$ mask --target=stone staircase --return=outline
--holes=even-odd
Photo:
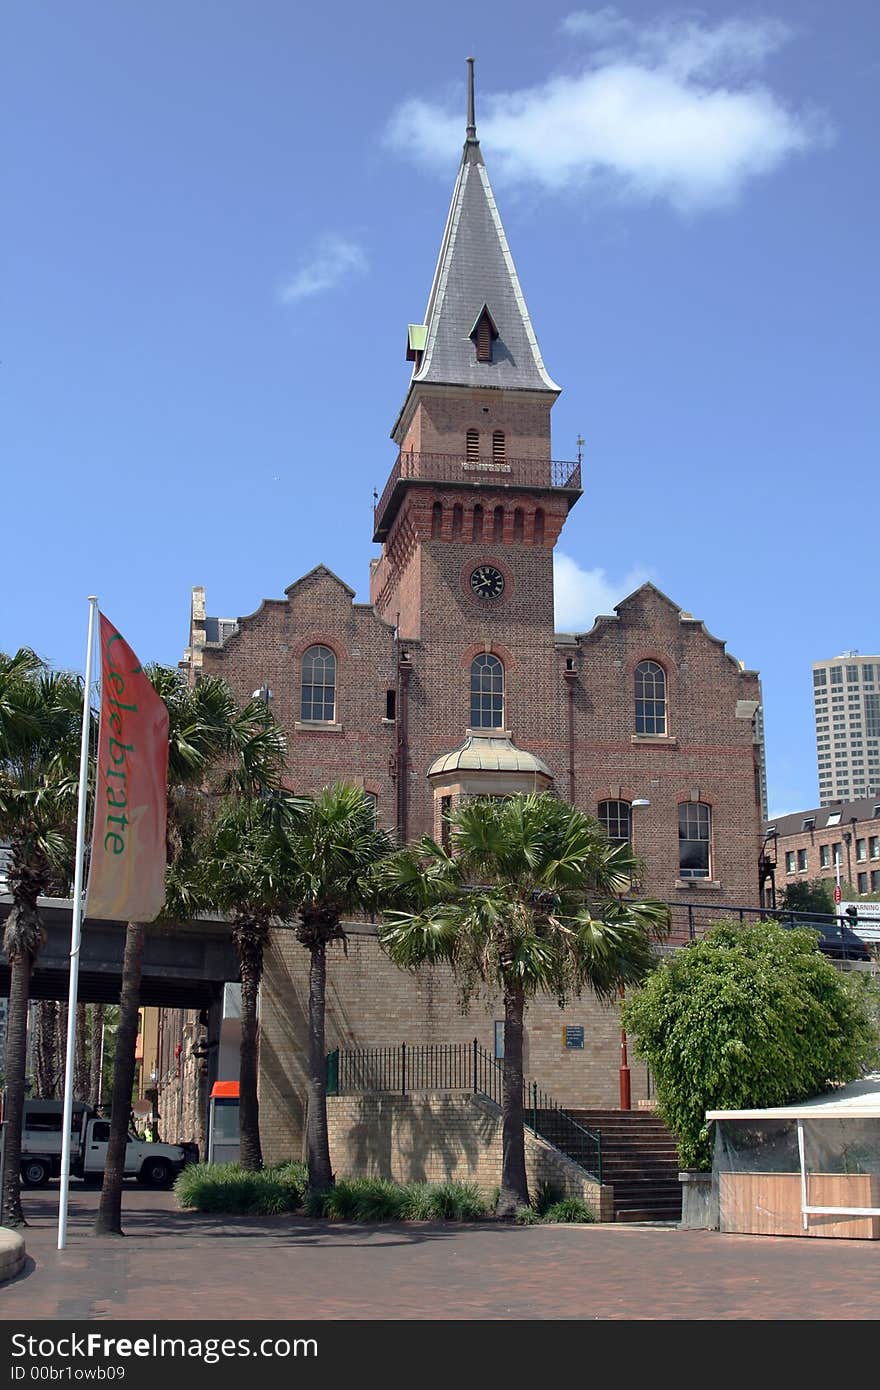
[[[578,1124],[601,1134],[603,1182],[613,1186],[615,1221],[681,1221],[681,1187],[678,1179],[679,1163],[674,1139],[660,1118],[648,1111],[590,1110],[572,1109],[568,1112]]]

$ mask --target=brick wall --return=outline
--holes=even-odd
[[[403,1182],[416,1181],[438,1182],[453,1179],[475,1183],[487,1197],[500,1183],[502,1160],[502,1123],[499,1108],[473,1094],[426,1092],[410,1096],[370,1095],[328,1098],[328,1124],[332,1164],[337,1175],[381,1177]],[[593,1182],[579,1166],[527,1130],[526,1135],[526,1168],[531,1193],[543,1182],[552,1182],[562,1196],[577,1196],[590,1203],[600,1220],[613,1220],[613,1188]]]
[[[554,398],[550,393],[537,394],[520,391],[458,387],[451,390],[420,383],[413,387],[396,434],[402,450],[449,455],[461,454],[467,431],[477,428],[480,438],[480,451],[484,456],[492,453],[492,435],[495,430],[504,431],[507,456],[511,458],[550,460],[550,411]]]
[[[467,1014],[462,1012],[457,987],[448,967],[426,967],[413,974],[399,971],[382,952],[375,935],[351,935],[347,956],[338,944],[328,948],[326,1048],[393,1046],[477,1041],[494,1056],[495,1021],[504,1018],[499,999],[475,998]],[[262,1142],[268,1162],[302,1155],[307,1077],[308,954],[289,931],[275,930],[266,954],[261,1011],[260,1097]],[[532,999],[525,1010],[524,1072],[563,1105],[604,1108],[616,1107],[619,1100],[620,1030],[618,1005],[603,1005],[589,992],[560,1008],[553,998]],[[633,1105],[646,1096],[647,1079],[644,1064],[632,1060]],[[581,1050],[563,1048],[563,1026],[583,1026],[586,1046]]]

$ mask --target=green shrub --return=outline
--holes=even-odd
[[[516,1225],[529,1225],[540,1224],[540,1218],[535,1210],[530,1206],[522,1206],[516,1209],[515,1218]]]
[[[712,1161],[712,1140],[704,1117],[707,1109],[744,1109],[783,1105],[825,1092],[832,1083],[852,1080],[877,1057],[877,1030],[871,1020],[866,991],[857,989],[817,949],[817,933],[764,922],[746,926],[724,921],[713,927],[703,939],[665,959],[623,1008],[623,1023],[635,1040],[635,1053],[647,1061],[656,1083],[658,1109],[678,1140],[681,1166],[709,1169]]]
[[[303,1207],[305,1215],[339,1221],[371,1222],[420,1220],[425,1221],[455,1220],[460,1221],[475,1221],[488,1215],[489,1205],[476,1186],[462,1182],[398,1184],[385,1179],[371,1178],[341,1178],[326,1192],[306,1192]]]
[[[387,1179],[360,1178],[340,1178],[325,1195],[325,1215],[331,1220],[339,1221],[372,1222],[403,1220],[406,1201],[405,1189]]]
[[[427,1221],[435,1219],[435,1210],[431,1185],[427,1183],[410,1183],[404,1188],[405,1196],[405,1204],[403,1214],[403,1220],[422,1220]]]
[[[447,1181],[447,1182],[429,1186],[431,1213],[430,1219],[443,1220],[474,1221],[486,1216],[488,1212],[487,1202],[475,1185],[459,1181]]]
[[[308,1174],[306,1165],[300,1162],[288,1161],[263,1170],[268,1174],[272,1174],[284,1187],[290,1191],[293,1206],[298,1207],[302,1205],[308,1181]]]
[[[303,1211],[306,1216],[313,1218],[324,1218],[328,1215],[327,1208],[329,1190],[321,1191],[307,1188],[303,1201]]]
[[[551,1180],[545,1179],[538,1184],[533,1193],[531,1204],[539,1216],[543,1216],[551,1206],[561,1201],[564,1194],[560,1187]]]
[[[246,1172],[237,1164],[198,1164],[185,1167],[175,1181],[174,1192],[181,1207],[204,1212],[246,1215],[272,1215],[297,1209],[302,1199],[302,1187],[292,1174],[282,1177],[278,1169],[266,1169],[259,1172]],[[300,1165],[282,1165],[284,1170],[296,1168]]]
[[[567,1197],[548,1206],[544,1212],[542,1218],[545,1223],[578,1223],[585,1224],[595,1222],[596,1218],[595,1213],[591,1207],[580,1198],[572,1197]]]

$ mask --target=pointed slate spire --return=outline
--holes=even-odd
[[[560,388],[550,377],[545,368],[492,191],[476,132],[473,58],[468,58],[468,90],[466,139],[423,325],[411,325],[410,344],[414,327],[423,346],[411,354],[415,361],[412,382],[560,392]],[[478,360],[472,335],[476,321],[485,308],[497,333],[489,362]]]

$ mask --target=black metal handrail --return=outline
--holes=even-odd
[[[472,1091],[501,1106],[503,1095],[503,1065],[474,1039],[472,1043],[401,1045],[369,1048],[337,1048],[326,1057],[327,1094],[394,1093],[403,1095],[432,1090]],[[524,1080],[522,1101],[525,1126],[572,1158],[601,1184],[602,1178],[602,1153],[601,1134],[584,1128],[536,1082]]]
[[[686,902],[666,900],[666,904],[671,910],[671,930],[666,940],[669,945],[676,945],[686,941],[694,941],[718,921],[734,919],[740,922],[768,920],[790,928],[800,926],[821,930],[823,935],[840,934],[842,958],[847,959],[847,948],[855,944],[847,938],[857,934],[857,924],[846,914],[810,912],[784,908],[756,907],[726,903]],[[697,891],[699,880],[694,880]]]

